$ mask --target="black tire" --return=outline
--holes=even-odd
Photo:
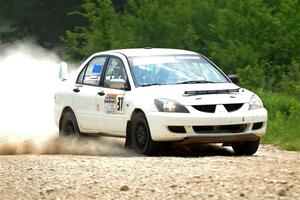
[[[237,155],[252,155],[256,153],[258,149],[260,143],[260,139],[253,141],[240,142],[236,143],[232,143],[232,147],[234,151]]]
[[[159,152],[159,147],[160,147],[159,143],[152,140],[150,131],[147,120],[144,114],[142,113],[138,113],[133,117],[132,122],[132,124],[130,133],[132,137],[132,143],[133,147],[137,153],[151,156],[152,155],[157,155]]]
[[[77,121],[75,116],[72,111],[67,111],[63,116],[60,127],[59,132],[59,136],[62,137],[79,137],[80,135],[80,131],[78,127]]]

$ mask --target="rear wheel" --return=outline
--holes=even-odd
[[[147,120],[144,114],[142,113],[137,113],[133,118],[132,122],[131,131],[130,131],[132,138],[132,143],[134,148],[138,153],[148,155],[156,155],[159,151],[159,143],[152,140]]]
[[[260,139],[258,139],[254,141],[239,142],[237,143],[232,143],[232,147],[234,151],[237,155],[252,155],[256,153],[258,149],[260,143]]]
[[[60,127],[59,134],[60,137],[77,137],[81,134],[80,133],[78,126],[77,121],[72,111],[67,111],[63,116]]]

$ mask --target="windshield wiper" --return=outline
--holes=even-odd
[[[191,81],[186,81],[174,83],[177,84],[190,84],[205,83],[217,83],[215,82],[204,80],[189,80]]]
[[[144,87],[157,85],[163,85],[159,83],[151,83],[149,84],[144,84],[139,86]]]

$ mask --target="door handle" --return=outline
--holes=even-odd
[[[81,91],[80,90],[79,88],[74,88],[73,91],[77,93]]]
[[[100,96],[104,96],[105,94],[105,92],[103,91],[99,91],[98,94]]]

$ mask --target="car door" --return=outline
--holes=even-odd
[[[97,132],[97,105],[96,100],[99,89],[99,85],[101,77],[102,72],[107,58],[106,56],[98,56],[91,59],[81,72],[78,77],[75,85],[73,91],[73,108],[79,125],[82,131],[91,132]]]
[[[108,62],[102,81],[102,88],[97,98],[97,102],[99,103],[98,122],[98,127],[101,126],[102,131],[110,134],[119,135],[124,135],[124,131],[126,130],[127,120],[125,107],[126,97],[126,90],[128,90],[129,86],[128,78],[125,67],[123,62],[120,58],[116,57],[111,57]],[[119,81],[123,84],[124,88],[117,88],[111,84],[113,82],[115,83]]]

